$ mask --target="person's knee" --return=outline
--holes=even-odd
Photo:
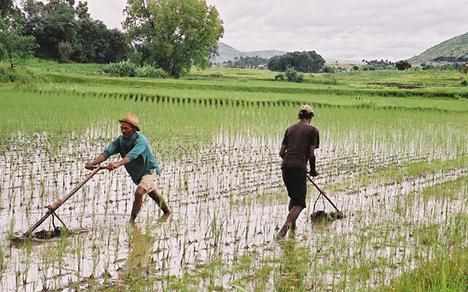
[[[299,204],[295,204],[293,207],[294,209],[300,212],[304,209],[306,208],[304,206]]]
[[[152,190],[152,191],[148,193],[151,197],[153,197],[157,198],[161,197],[161,196],[160,192],[156,190]]]
[[[136,191],[135,192],[135,197],[138,198],[142,198],[143,196],[146,192],[146,190],[144,188],[138,187]]]

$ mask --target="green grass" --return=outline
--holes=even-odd
[[[11,84],[15,83],[19,85],[31,84],[41,82],[47,80],[40,73],[36,73],[33,69],[29,68],[22,67],[11,69],[9,65],[5,63],[0,63],[0,85],[5,84]]]
[[[34,59],[24,68],[8,71],[8,80],[0,81],[0,110],[2,117],[0,128],[0,147],[4,149],[31,138],[38,136],[45,138],[44,148],[53,150],[88,139],[84,134],[90,129],[98,132],[97,141],[106,143],[119,132],[118,121],[126,111],[133,111],[140,117],[142,130],[158,153],[163,153],[166,160],[198,159],[200,147],[212,147],[214,139],[222,134],[232,143],[245,138],[262,140],[251,144],[252,152],[258,147],[270,147],[269,140],[279,144],[286,127],[297,121],[296,112],[299,103],[308,102],[314,105],[317,114],[312,122],[320,128],[322,146],[318,151],[318,159],[331,157],[336,166],[346,165],[345,160],[359,158],[359,166],[369,164],[369,173],[358,170],[359,175],[336,186],[326,186],[327,190],[337,191],[355,187],[396,182],[449,169],[466,168],[466,156],[468,152],[468,101],[465,97],[468,89],[458,86],[461,76],[458,72],[356,72],[332,74],[307,74],[304,84],[271,81],[274,72],[250,70],[212,69],[194,72],[185,78],[161,80],[107,77],[99,73],[103,65],[89,64],[64,64]],[[123,290],[130,285],[142,290],[149,289],[163,282],[167,289],[189,290],[208,289],[264,290],[271,288],[281,291],[329,288],[323,278],[336,275],[345,275],[332,287],[359,288],[377,273],[380,278],[385,268],[394,269],[401,263],[381,255],[368,258],[368,249],[421,248],[415,259],[422,270],[434,260],[436,265],[412,276],[421,279],[421,287],[455,288],[464,282],[453,272],[436,270],[440,263],[458,261],[466,266],[466,260],[456,252],[465,242],[461,239],[466,231],[466,218],[446,220],[443,225],[436,223],[414,225],[391,218],[372,224],[362,221],[362,214],[356,214],[352,222],[358,226],[353,234],[324,234],[314,241],[299,237],[297,245],[276,246],[261,252],[242,252],[227,264],[216,255],[188,270],[184,270],[181,277],[158,275],[138,277],[110,290]],[[426,189],[422,192],[429,200],[439,197],[449,201],[466,189],[466,178]],[[271,204],[277,202],[276,194],[269,198],[259,195],[256,201],[247,199],[238,204]],[[401,205],[395,208],[395,215],[405,214],[415,201],[401,200]],[[389,164],[376,168],[373,159],[384,154],[389,156]],[[212,230],[212,236],[221,236],[225,222],[221,218]],[[435,284],[426,284],[425,272],[439,273]],[[403,157],[406,164],[400,165],[390,157]],[[397,88],[403,84],[417,85],[416,89]],[[453,251],[444,259],[439,249]],[[435,251],[433,258],[421,255]],[[402,231],[412,231],[412,238]]]
[[[222,261],[215,259],[206,264],[200,264],[179,278],[175,277],[167,277],[169,290],[178,290],[191,291],[203,287],[210,290],[222,290],[229,287],[239,291],[265,291],[269,286],[268,279],[273,279],[274,286],[276,291],[306,291],[305,278],[309,271],[308,261],[307,260],[310,255],[309,248],[302,246],[296,246],[293,241],[286,241],[281,243],[282,251],[277,257],[269,258],[263,258],[255,252],[247,253],[235,259],[232,264],[228,266]],[[235,279],[223,283],[217,282],[213,279],[219,279],[223,277],[236,276]]]
[[[70,62],[68,63],[60,63],[56,61],[40,59],[36,58],[32,58],[26,62],[26,66],[37,72],[42,74],[46,73],[51,72],[62,74],[72,74],[95,75],[101,75],[106,64],[87,64]]]
[[[155,81],[123,80],[119,82],[110,78],[95,80],[76,80],[72,83],[68,82],[45,83],[23,89],[29,91],[40,90],[44,91],[69,92],[73,94],[86,94],[101,95],[105,94],[114,96],[136,94],[144,96],[157,96],[174,97],[184,99],[209,99],[221,101],[277,102],[309,103],[316,105],[346,106],[372,108],[428,110],[455,111],[468,112],[468,100],[459,98],[427,98],[419,96],[386,96],[384,92],[374,92],[370,95],[358,91],[345,89],[340,94],[340,89],[330,88],[318,88],[300,89],[288,87],[271,88],[265,87],[254,87],[251,83],[240,86],[220,84],[214,85],[197,83],[193,84],[180,83],[174,84],[168,81]]]
[[[412,71],[408,72],[392,71],[356,72],[329,74],[308,74],[305,83],[275,82],[271,77],[276,73],[265,70],[250,70],[214,68],[203,71],[193,71],[191,75],[181,79],[118,78],[101,75],[103,64],[78,64],[70,63],[60,64],[55,62],[33,59],[27,65],[31,73],[42,78],[37,84],[29,83],[29,87],[53,90],[73,90],[81,92],[102,93],[161,95],[173,97],[188,98],[230,99],[256,101],[278,101],[282,100],[322,104],[363,106],[370,107],[399,107],[421,109],[425,108],[462,111],[468,111],[468,88],[460,86],[460,81],[464,78],[463,74],[455,71],[439,72]],[[399,84],[416,84],[422,88],[408,89],[394,87]],[[229,77],[215,77],[225,75]]]
[[[460,156],[459,158],[450,160],[442,160],[426,161],[404,164],[406,165],[392,165],[388,167],[383,167],[375,170],[369,174],[364,173],[346,180],[337,184],[334,184],[327,186],[331,191],[338,192],[370,185],[375,182],[378,182],[383,184],[396,182],[397,183],[401,182],[405,179],[411,179],[419,176],[423,176],[444,170],[464,168],[468,167],[466,156]],[[452,183],[453,182],[448,182],[448,183],[436,186],[434,190],[429,189],[424,193],[428,196],[439,191]],[[452,187],[456,189],[460,185],[456,184]]]
[[[452,181],[450,181],[430,187],[426,188],[420,193],[412,193],[408,195],[407,200],[412,201],[422,195],[422,196],[426,201],[430,199],[454,199],[457,195],[457,190],[462,188],[467,189],[468,185],[468,176],[464,176]]]
[[[468,248],[456,248],[450,251],[444,250],[438,250],[433,259],[429,260],[423,260],[417,263],[417,267],[412,271],[405,273],[400,277],[392,281],[391,285],[375,289],[378,291],[429,291],[437,292],[442,291],[465,291],[468,286]]]
[[[456,190],[462,187],[466,189],[468,189],[468,177],[465,176],[454,181],[451,181],[441,184],[435,186],[430,188],[426,188],[422,193],[425,199],[434,198],[434,197],[438,198],[443,197],[451,199],[455,197],[455,190]]]
[[[468,37],[468,33],[464,33],[464,34],[454,37],[428,49],[421,54],[410,59],[409,61],[414,64],[429,63],[435,58],[441,56],[462,57],[466,57]]]
[[[202,104],[198,101],[184,102],[169,98],[159,102],[139,98],[135,101],[135,96],[123,95],[118,98],[108,95],[79,95],[61,91],[35,92],[17,90],[6,87],[0,88],[0,105],[2,109],[3,122],[0,126],[0,138],[5,139],[12,133],[20,131],[25,134],[48,132],[51,141],[58,137],[67,137],[71,130],[78,134],[88,128],[99,127],[106,129],[117,129],[117,120],[127,111],[134,111],[141,119],[143,133],[152,139],[168,145],[188,147],[209,141],[213,136],[221,131],[233,133],[242,133],[249,132],[258,136],[277,137],[282,135],[285,128],[296,121],[296,104],[284,105],[274,103],[256,104],[247,106],[236,103],[226,103],[222,106],[216,105],[209,99],[204,99]],[[330,107],[317,105],[314,123],[322,130],[325,140],[357,143],[373,152],[375,141],[386,141],[404,149],[416,144],[429,150],[455,149],[449,151],[466,152],[467,128],[466,114],[453,112],[428,111],[358,107]],[[337,147],[337,151],[350,145],[340,143]],[[432,119],[435,114],[438,119]],[[103,136],[109,136],[107,131]],[[419,137],[415,142],[413,137]]]

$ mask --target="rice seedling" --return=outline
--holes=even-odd
[[[449,261],[439,257],[443,249],[450,247],[450,261],[463,262],[459,252],[466,244],[466,183],[468,144],[467,101],[454,96],[467,93],[448,80],[456,74],[443,72],[436,76],[393,73],[369,73],[307,76],[305,84],[289,84],[270,81],[268,73],[230,71],[222,74],[230,78],[217,79],[201,71],[184,79],[158,81],[119,79],[95,76],[91,69],[72,67],[70,74],[40,71],[43,64],[33,64],[34,69],[52,82],[23,85],[0,85],[0,106],[4,122],[0,126],[0,195],[1,237],[4,242],[18,230],[25,230],[44,212],[44,207],[62,196],[88,174],[82,165],[102,150],[119,132],[117,121],[124,109],[138,114],[142,122],[141,128],[152,144],[163,169],[157,184],[173,208],[174,215],[167,221],[159,220],[160,212],[150,200],[143,207],[135,229],[129,228],[127,224],[135,187],[123,170],[99,173],[57,212],[70,230],[56,239],[20,247],[0,246],[0,290],[56,289],[126,290],[131,289],[162,290],[166,289],[307,290],[353,290],[383,287],[426,263]],[[278,152],[284,129],[295,120],[296,107],[303,102],[313,103],[318,114],[314,122],[321,130],[321,143],[318,155],[319,182],[348,216],[339,221],[315,223],[307,215],[300,218],[296,232],[282,244],[272,240],[287,209],[287,198],[282,183]],[[312,213],[317,192],[309,187],[306,215]],[[440,273],[440,283],[461,282],[444,268]],[[399,88],[396,84],[420,85],[419,77],[427,86],[418,89]],[[320,199],[316,207],[329,211],[329,206]],[[43,228],[54,228],[48,221]],[[448,283],[436,287],[451,287]]]

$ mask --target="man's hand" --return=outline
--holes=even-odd
[[[314,169],[313,169],[309,171],[309,175],[313,177],[315,177],[319,175],[317,171]]]
[[[310,156],[309,159],[309,170],[310,168],[309,175],[313,177],[314,177],[318,176],[318,172],[316,170],[316,157],[314,156]],[[312,145],[311,147],[313,147]]]
[[[110,172],[111,171],[119,167],[120,166],[116,163],[109,163],[108,165],[107,163],[106,170],[107,168]]]
[[[84,167],[89,170],[94,170],[96,168],[96,164],[93,163],[95,162],[89,161],[86,162]]]

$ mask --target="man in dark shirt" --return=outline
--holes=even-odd
[[[309,174],[316,177],[318,174],[315,167],[315,149],[319,148],[319,132],[318,128],[310,124],[314,113],[312,107],[308,105],[302,105],[299,109],[298,118],[301,120],[287,129],[283,139],[279,155],[283,160],[281,168],[284,182],[286,186],[290,199],[289,206],[289,213],[283,226],[277,235],[277,238],[283,238],[290,228],[295,228],[296,221],[301,212],[306,206],[306,196],[307,188],[306,184],[307,176],[307,160],[310,165],[310,170]]]

